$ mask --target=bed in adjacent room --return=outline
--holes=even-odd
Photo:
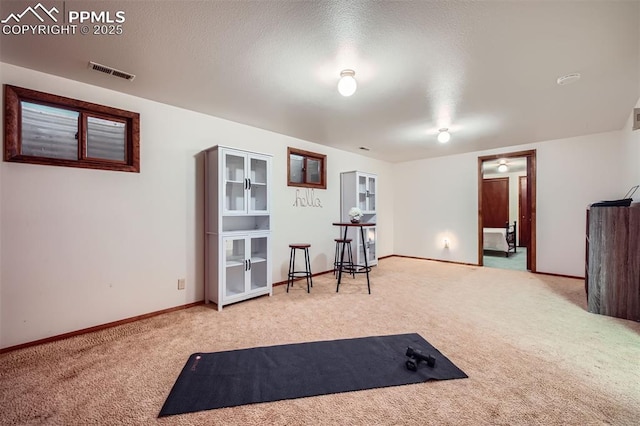
[[[500,252],[505,254],[507,258],[511,252],[516,253],[516,240],[515,236],[516,228],[516,222],[515,220],[511,226],[507,222],[504,228],[483,228],[483,250],[487,251]]]

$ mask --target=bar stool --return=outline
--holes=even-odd
[[[333,240],[336,242],[335,248],[334,259],[334,275],[338,278],[338,272],[340,267],[347,267],[347,270],[350,270],[352,275],[355,277],[355,274],[353,273],[354,267],[351,245],[352,239],[347,239],[337,238]],[[346,261],[340,258],[343,253],[343,245],[348,258]]]
[[[290,258],[286,292],[288,293],[290,284],[291,287],[295,278],[306,278],[307,284],[307,292],[310,293],[310,287],[312,287],[312,275],[310,263],[309,250],[310,244],[303,243],[301,244],[290,244]],[[295,262],[296,250],[303,250],[305,258],[305,270],[295,271]]]

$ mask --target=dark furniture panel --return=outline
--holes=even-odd
[[[633,320],[640,321],[640,204],[633,204],[629,207],[591,207],[587,215],[587,249],[586,286],[589,312]]]

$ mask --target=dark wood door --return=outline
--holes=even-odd
[[[503,228],[509,220],[509,178],[500,178],[484,179],[482,185],[482,212],[483,228]]]
[[[523,247],[528,247],[529,245],[531,234],[530,207],[528,201],[527,180],[527,176],[519,176],[519,196],[518,209],[519,213],[518,230],[518,246]]]

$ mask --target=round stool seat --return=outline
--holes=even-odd
[[[301,244],[289,244],[289,246],[290,248],[299,249],[309,248],[312,245],[304,243],[299,243]]]

